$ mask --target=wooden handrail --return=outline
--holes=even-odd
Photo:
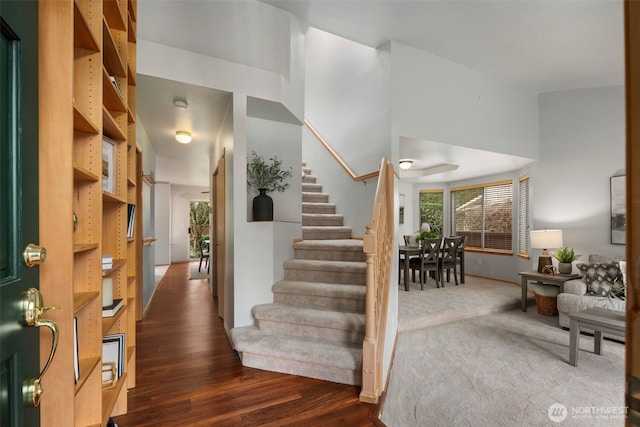
[[[388,159],[382,158],[371,222],[367,226],[363,241],[363,247],[366,258],[366,315],[365,338],[363,344],[362,389],[360,395],[360,401],[376,404],[383,391],[383,363],[391,277],[392,261],[394,250],[394,169]]]
[[[344,161],[310,123],[307,119],[304,119],[304,123],[310,131],[323,146],[331,155],[338,163],[349,176],[355,181],[363,181],[368,179],[373,178],[379,175],[380,171],[376,170],[362,175],[356,175],[351,169]]]

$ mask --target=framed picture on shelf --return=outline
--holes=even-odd
[[[611,218],[611,244],[626,244],[626,175],[617,175],[610,178],[610,196]]]
[[[109,138],[103,137],[102,150],[102,187],[103,191],[113,194],[116,193],[116,151],[117,150],[116,143]]]

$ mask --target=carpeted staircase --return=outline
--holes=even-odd
[[[365,326],[365,279],[366,265],[361,240],[351,240],[351,228],[343,226],[343,216],[336,214],[336,205],[329,202],[329,195],[322,192],[322,186],[316,183],[316,178],[303,164],[302,205],[302,241],[293,243],[294,258],[284,262],[284,279],[273,285],[274,303],[253,306],[254,325],[231,329],[231,336],[235,350],[239,353],[244,366],[355,385],[361,385],[362,349]]]

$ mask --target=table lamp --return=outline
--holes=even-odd
[[[550,255],[546,249],[559,248],[563,246],[563,241],[562,230],[549,230],[546,229],[542,230],[534,230],[530,232],[531,247],[535,249],[542,249],[542,252],[538,260],[538,273],[551,273],[552,271],[546,271],[545,266],[552,265],[552,260]]]

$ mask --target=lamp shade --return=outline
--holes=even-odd
[[[542,230],[535,230],[531,231],[530,235],[531,245],[532,248],[541,249],[559,248],[563,246],[563,239],[562,230],[549,230],[546,229]]]

